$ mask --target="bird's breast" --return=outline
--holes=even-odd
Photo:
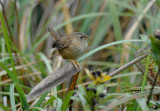
[[[59,50],[59,52],[64,59],[75,59],[84,53],[87,47],[87,44],[82,44],[78,42],[75,42],[70,45],[69,46],[69,47],[62,49]]]

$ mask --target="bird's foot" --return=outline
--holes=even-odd
[[[71,60],[71,62],[77,70],[81,69],[81,65],[75,60],[73,59],[69,59],[70,62]]]

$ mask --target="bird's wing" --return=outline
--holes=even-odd
[[[69,45],[67,44],[62,44],[61,42],[57,41],[53,44],[52,48],[53,47],[59,49],[67,48]]]
[[[60,41],[59,44],[56,45],[58,46],[58,49],[63,49],[63,48],[66,48],[69,47],[72,41],[70,38],[68,38],[68,36],[65,36],[65,37],[61,37],[61,39]],[[58,43],[58,42],[57,43]]]
[[[61,37],[59,41],[58,39],[55,43],[54,45],[53,43],[53,47],[58,48],[56,49],[61,49],[69,47],[72,41],[71,39],[66,36],[65,37]]]

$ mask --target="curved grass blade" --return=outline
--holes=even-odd
[[[50,73],[54,72],[53,71],[51,66],[47,58],[43,53],[39,53],[40,56],[46,65],[49,72]]]
[[[79,58],[78,57],[77,62],[79,62],[83,60],[96,52],[108,47],[114,45],[127,42],[143,42],[143,40],[120,40],[122,41],[118,41],[107,44],[101,46],[97,48],[92,50],[86,54],[85,54]]]

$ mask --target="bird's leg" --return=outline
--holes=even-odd
[[[75,60],[73,59],[69,59],[70,62],[71,60],[71,62],[77,70],[81,69],[81,67],[79,63]]]
[[[77,78],[78,80],[79,72],[77,72],[71,79],[70,85],[68,91],[66,92],[68,92],[75,89]],[[70,58],[70,60],[74,66],[77,70],[81,69],[81,67],[79,63],[75,60],[71,60]]]

